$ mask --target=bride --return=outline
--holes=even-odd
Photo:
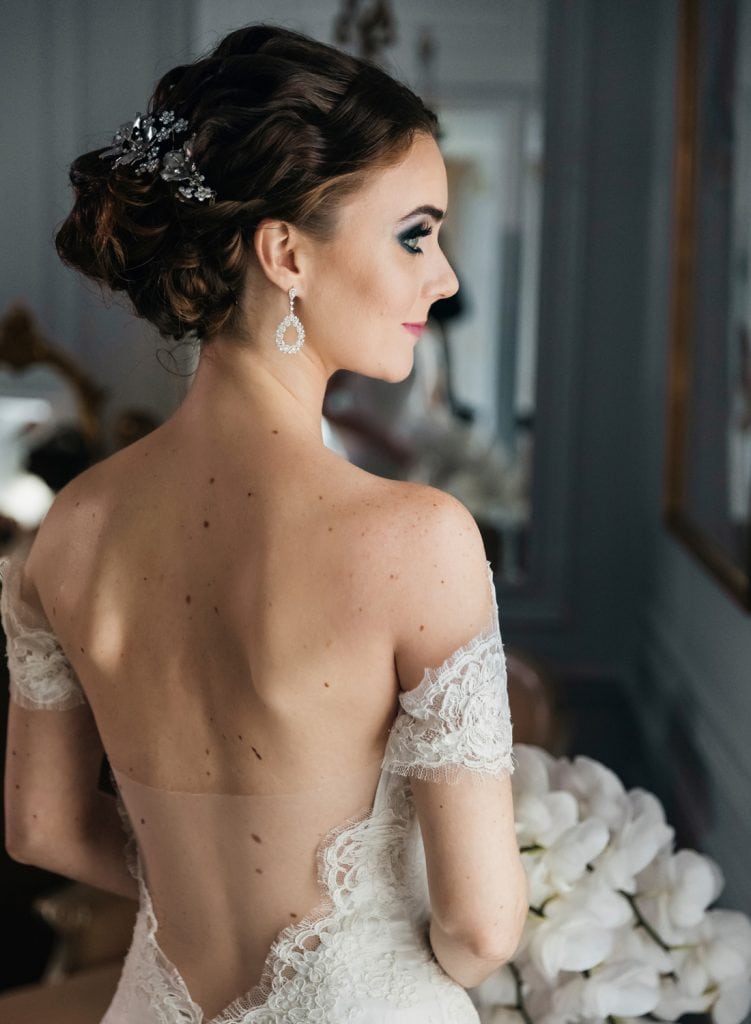
[[[514,955],[527,911],[527,884],[516,845],[510,779],[513,765],[504,658],[493,581],[477,525],[461,502],[430,486],[382,479],[354,466],[323,444],[320,416],[328,377],[341,368],[393,383],[407,377],[432,302],[457,292],[457,278],[438,245],[448,190],[436,119],[416,95],[376,66],[284,28],[259,24],[230,34],[207,57],[169,71],[157,85],[148,113],[121,127],[108,147],[78,157],[71,169],[76,202],[55,241],[64,262],[129,297],[136,312],[169,338],[196,337],[201,353],[192,387],[176,412],[152,433],[85,471],[59,493],[29,549],[5,564],[2,606],[11,681],[7,779],[7,846],[13,857],[140,901],[137,921],[118,987],[101,1024],[439,1024],[479,1021],[470,990]],[[117,798],[99,790],[102,755],[108,758]]]

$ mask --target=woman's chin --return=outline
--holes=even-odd
[[[374,364],[365,365],[361,362],[359,366],[354,362],[346,368],[350,371],[366,377],[383,381],[389,383],[399,383],[407,379],[414,368],[414,349],[411,345],[407,351],[396,354],[389,361],[381,360]]]
[[[394,358],[385,369],[389,371],[389,377],[384,376],[383,379],[393,383],[400,383],[407,379],[412,372],[415,364],[414,355],[414,346],[410,345],[408,349],[404,352],[400,353],[398,358]]]
[[[385,382],[394,384],[403,382],[408,378],[413,368],[414,362],[411,358],[408,364],[395,365],[385,368],[379,373],[376,376]]]

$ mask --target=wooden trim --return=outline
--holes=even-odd
[[[698,173],[700,0],[680,0],[679,17],[676,107],[676,132],[674,158],[674,192],[672,258],[673,275],[671,297],[669,362],[668,368],[666,460],[663,517],[665,527],[682,541],[715,576],[744,610],[751,609],[750,574],[737,566],[720,547],[688,515],[684,506],[687,453],[687,408],[693,369],[692,357],[693,325],[695,320],[696,240]]]
[[[680,515],[685,475],[685,441],[686,415],[691,369],[691,330],[695,305],[693,287],[696,258],[695,236],[696,154],[696,136],[698,128],[698,85],[696,73],[698,58],[698,0],[680,0],[676,110],[676,131],[674,165],[674,227],[672,247],[673,280],[672,284],[668,403],[668,430],[667,499],[666,512],[670,520]]]

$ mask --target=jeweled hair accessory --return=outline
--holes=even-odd
[[[180,181],[177,190],[182,196],[199,200],[209,199],[212,204],[216,198],[216,192],[204,184],[204,175],[199,172],[193,159],[192,145],[195,138],[195,133],[183,142],[181,147],[163,151],[165,142],[172,146],[176,145],[176,136],[183,134],[188,130],[188,122],[182,118],[176,119],[174,111],[166,110],[156,115],[143,115],[139,112],[132,124],[122,124],[113,137],[111,147],[100,154],[100,159],[115,157],[113,168],[125,165],[132,167],[138,175],[159,170],[160,177],[168,181]]]

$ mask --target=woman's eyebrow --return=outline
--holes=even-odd
[[[437,221],[443,220],[445,216],[445,212],[442,210],[431,205],[423,205],[414,209],[409,213],[400,219],[398,223],[402,223],[411,217],[417,214],[424,214],[432,217]]]

